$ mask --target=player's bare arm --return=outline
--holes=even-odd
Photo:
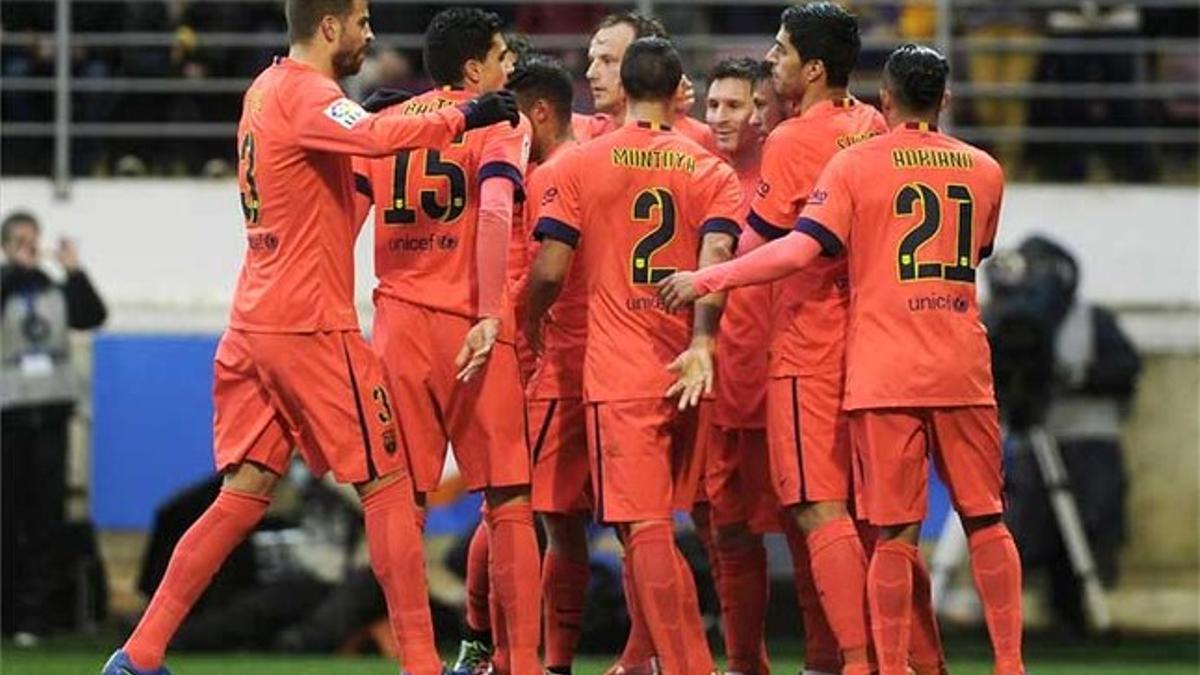
[[[542,338],[542,323],[547,312],[558,296],[574,255],[574,249],[568,244],[546,237],[541,243],[529,273],[528,284],[528,310],[523,328],[526,339],[534,352],[540,355],[543,351]]]
[[[679,395],[678,405],[680,410],[698,405],[702,396],[712,392],[714,371],[713,360],[720,317],[725,301],[725,293],[713,293],[696,302],[693,320],[693,331],[692,340],[687,350],[680,354],[667,368],[679,377],[666,393],[668,397]],[[711,232],[704,236],[698,263],[701,268],[709,267],[729,260],[733,257],[735,240],[729,233]]]

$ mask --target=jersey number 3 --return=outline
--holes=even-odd
[[[449,223],[459,218],[466,208],[467,186],[466,176],[463,168],[451,161],[444,161],[437,149],[404,150],[396,155],[393,182],[393,206],[384,211],[384,221],[389,224],[397,225],[412,224],[416,222],[417,214],[408,197],[408,174],[410,165],[415,157],[419,165],[423,164],[423,178],[428,179],[444,179],[446,191],[428,188],[421,189],[419,193],[420,208],[429,219]]]
[[[951,262],[919,261],[918,256],[920,248],[940,233],[942,222],[942,196],[928,185],[923,183],[910,183],[903,186],[897,193],[894,200],[894,211],[897,216],[914,216],[920,203],[922,219],[900,242],[897,254],[898,274],[901,281],[942,279],[956,282],[975,283],[975,268],[972,264],[973,254],[972,250],[974,203],[970,190],[966,185],[952,184],[946,186],[946,198],[958,205],[958,222],[955,260]]]
[[[247,227],[257,226],[260,217],[261,201],[256,184],[255,173],[255,142],[253,134],[248,132],[243,138],[238,159],[244,166],[244,183],[241,192],[241,205],[245,223]]]
[[[674,237],[676,224],[676,209],[673,197],[669,191],[663,188],[649,188],[639,193],[634,201],[632,215],[633,222],[651,222],[655,208],[659,211],[659,223],[657,227],[638,240],[633,249],[631,259],[631,278],[634,285],[655,284],[674,273],[677,269],[670,267],[653,267],[651,260],[653,254],[671,242]]]

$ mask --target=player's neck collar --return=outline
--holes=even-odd
[[[901,124],[899,128],[906,130],[912,131],[929,132],[931,133],[939,131],[937,125],[921,121],[908,121]]]
[[[645,120],[635,120],[633,124],[642,129],[657,131],[671,131],[671,126],[664,123],[658,123]]]

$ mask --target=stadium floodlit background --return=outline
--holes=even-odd
[[[68,500],[77,538],[59,593],[58,630],[32,644],[5,639],[0,648],[0,672],[17,674],[94,672],[143,606],[143,559],[152,549],[155,509],[211,473],[211,358],[226,315],[243,243],[236,191],[234,134],[242,93],[255,73],[287,49],[282,4],[276,0],[6,0],[0,12],[0,212],[27,208],[41,219],[47,248],[60,235],[78,240],[84,265],[110,307],[109,321],[99,333],[72,337],[73,360],[88,383],[72,424]],[[1121,427],[1126,491],[1087,525],[1093,533],[1123,532],[1106,597],[1117,637],[1078,638],[1055,617],[1045,569],[1027,574],[1031,672],[1196,673],[1200,627],[1200,247],[1198,147],[1200,116],[1200,5],[1194,0],[865,0],[848,3],[860,16],[865,45],[851,89],[864,100],[876,101],[879,69],[891,48],[907,40],[933,44],[951,56],[954,103],[942,126],[1001,159],[1010,180],[998,248],[1013,248],[1034,232],[1047,235],[1073,254],[1081,271],[1079,298],[1113,309],[1141,357],[1141,371]],[[579,76],[576,109],[586,113],[592,104],[583,77],[589,33],[600,16],[619,7],[660,15],[673,35],[699,92],[696,115],[703,116],[704,72],[722,56],[765,54],[783,3],[708,0],[570,3],[545,1],[486,3],[539,50],[556,54]],[[447,3],[372,0],[375,53],[345,88],[355,98],[383,85],[421,91],[420,36],[430,17]],[[429,561],[442,638],[454,638],[453,611],[462,601],[460,534],[472,525],[473,503],[460,497],[451,479],[430,522]],[[171,659],[181,673],[392,672],[384,660],[333,661],[223,652]],[[951,575],[941,603],[953,672],[985,672],[986,643],[967,574]],[[779,559],[770,638],[782,673],[799,663],[786,559]],[[289,559],[288,514],[280,514],[281,527],[256,539],[258,584],[274,569],[313,566]],[[595,635],[584,643],[601,652],[581,670],[599,673],[616,647],[601,634],[618,611],[597,591],[587,624]],[[358,248],[358,295],[363,325],[369,325],[372,270],[368,232]],[[263,643],[227,642],[229,650],[324,650],[291,634]],[[329,652],[373,653],[369,630],[328,648]],[[938,496],[928,533],[931,552],[939,539],[946,500]],[[353,565],[342,554],[321,581],[340,585]],[[295,479],[296,502],[312,492],[302,478]],[[614,554],[603,546],[596,565],[611,565]],[[1075,476],[1077,492],[1092,484]]]

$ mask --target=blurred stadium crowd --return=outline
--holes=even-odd
[[[1194,129],[1200,119],[1200,104],[1193,88],[1200,74],[1200,48],[1160,49],[1147,40],[1174,39],[1177,43],[1200,36],[1200,10],[1183,3],[1037,3],[999,1],[951,3],[958,81],[986,87],[956,99],[954,122],[984,130],[984,136],[973,139],[993,151],[1016,179],[1057,181],[1194,182],[1198,144],[1191,142],[1051,143],[1044,137],[985,132],[1045,128],[1119,128]],[[233,166],[232,124],[238,117],[243,86],[283,48],[284,18],[273,3],[193,0],[72,3],[72,30],[78,37],[71,50],[71,76],[91,86],[73,86],[73,123],[229,123],[229,133],[157,134],[152,137],[83,137],[72,140],[72,174],[79,176],[133,175],[226,176]],[[10,0],[3,12],[2,75],[9,84],[2,95],[3,123],[50,123],[54,114],[54,3],[46,0]],[[657,2],[655,11],[679,41],[694,80],[723,56],[764,53],[781,6],[754,2],[691,5]],[[345,84],[352,95],[365,96],[380,85],[418,91],[427,87],[418,49],[403,38],[421,31],[442,3],[376,2],[371,20],[379,40],[362,75]],[[591,103],[584,82],[586,35],[612,3],[545,4],[531,3],[490,6],[518,33],[527,35],[540,50],[558,54],[578,77],[577,109],[587,112]],[[934,41],[938,16],[931,0],[897,0],[893,3],[850,3],[861,18],[865,41],[859,68],[876,73],[888,51],[900,40]],[[2,167],[4,175],[48,175],[52,162],[52,137],[5,134]],[[1110,94],[1065,95],[1037,87],[1063,84],[1113,86]],[[856,93],[867,101],[875,99],[876,82],[860,77]],[[1070,49],[1038,47],[1059,39],[1075,43]],[[1138,86],[1165,86],[1162,96],[1137,91]],[[1089,51],[1086,40],[1096,40],[1097,50]],[[105,87],[104,80],[126,84]]]

